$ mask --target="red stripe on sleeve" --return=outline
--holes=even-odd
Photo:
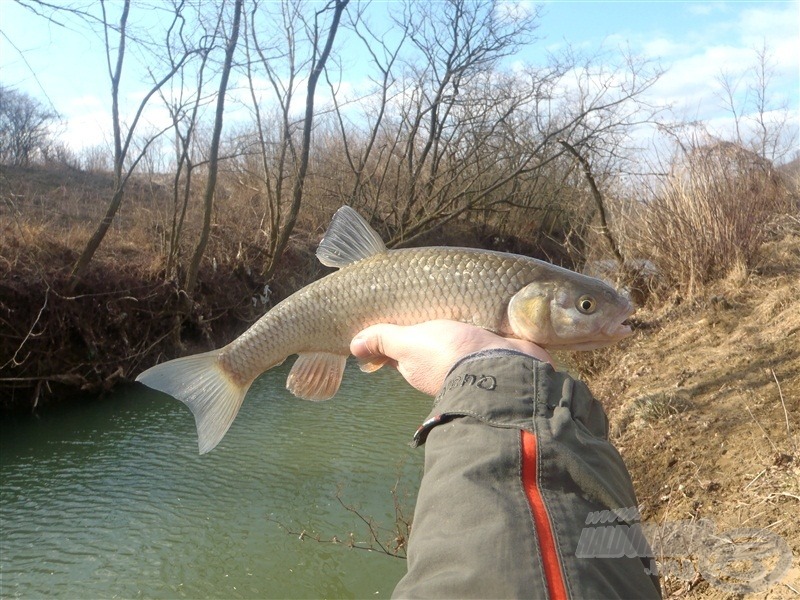
[[[537,440],[535,435],[522,429],[521,434],[521,445],[522,455],[521,476],[523,488],[533,515],[535,528],[539,542],[542,564],[550,600],[566,600],[568,596],[549,516],[537,480]]]

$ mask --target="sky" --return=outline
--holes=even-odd
[[[614,52],[625,47],[638,56],[656,61],[667,71],[648,93],[652,103],[669,104],[675,120],[702,120],[724,129],[728,120],[717,80],[724,73],[744,87],[749,69],[755,62],[755,50],[767,44],[774,70],[769,101],[774,106],[786,105],[795,127],[800,126],[800,1],[716,2],[675,1],[580,1],[553,0],[543,3],[536,43],[509,60],[537,64],[543,63],[546,52],[556,52],[568,45],[585,53]],[[0,0],[0,84],[32,95],[62,115],[61,136],[74,151],[107,143],[110,137],[110,88],[102,41],[95,36],[54,25],[13,0]],[[515,9],[526,10],[535,5],[525,0],[513,2]],[[376,7],[389,6],[390,1],[377,3]],[[57,4],[67,0],[49,0]]]

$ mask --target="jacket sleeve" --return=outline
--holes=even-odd
[[[408,551],[408,572],[395,588],[394,598],[660,598],[660,589],[650,549],[641,534],[632,483],[620,455],[608,440],[608,423],[604,411],[582,383],[529,356],[507,350],[494,350],[465,357],[451,370],[429,416],[415,435],[415,444],[425,444],[425,471],[418,496]]]

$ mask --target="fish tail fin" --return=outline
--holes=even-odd
[[[204,454],[213,449],[221,440],[231,425],[239,410],[251,382],[241,385],[237,384],[226,373],[218,361],[219,351],[215,350],[169,361],[155,366],[141,373],[136,380],[152,388],[170,395],[187,405],[194,415],[198,436],[199,453]]]

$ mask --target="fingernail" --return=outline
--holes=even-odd
[[[367,345],[366,339],[357,337],[351,341],[350,350],[353,355],[357,357],[366,357],[372,355]]]

